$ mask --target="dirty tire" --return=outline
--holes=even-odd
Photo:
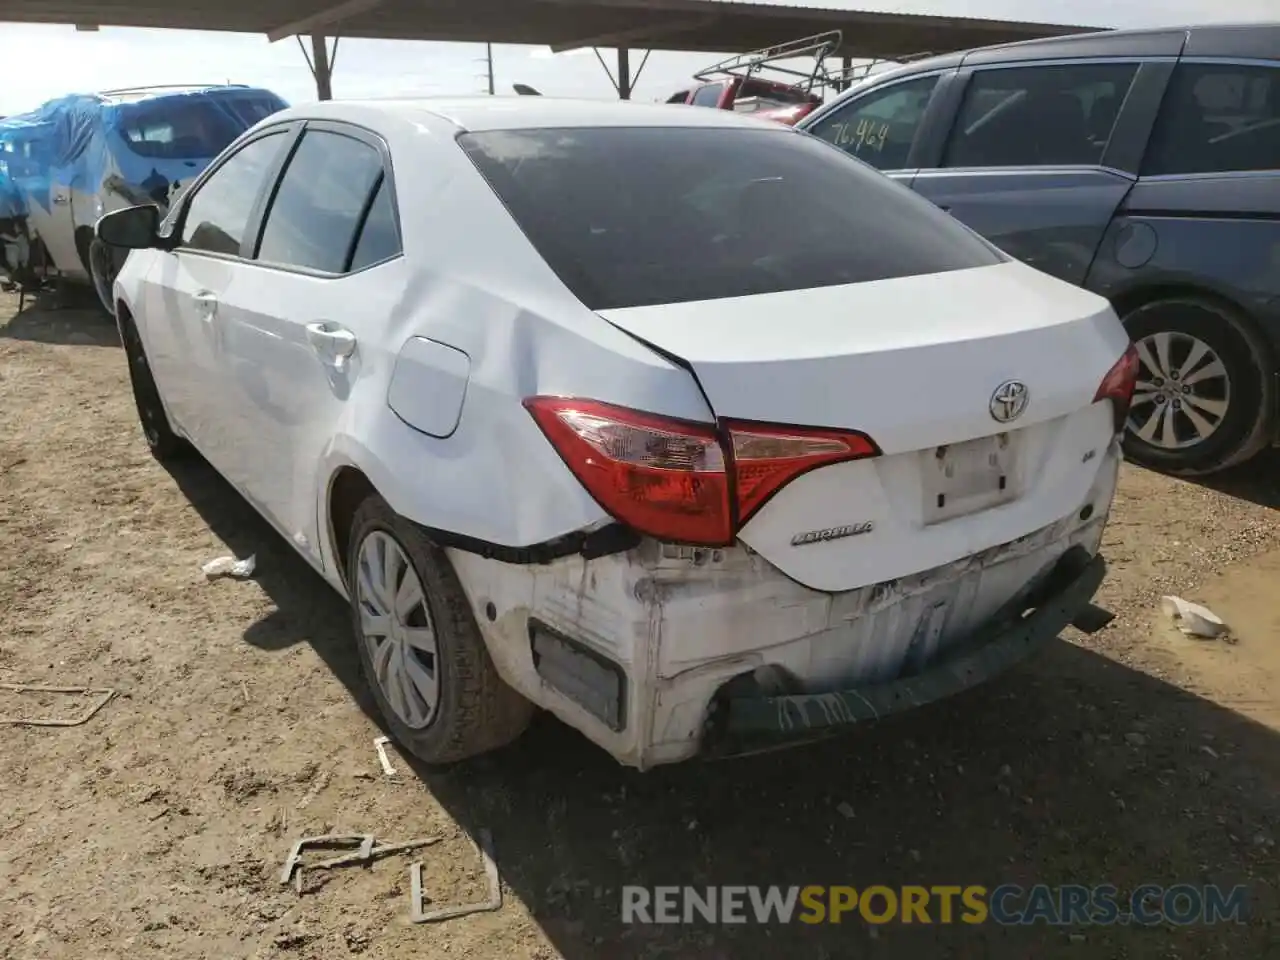
[[[1269,347],[1250,322],[1235,311],[1216,302],[1189,297],[1156,301],[1135,309],[1124,317],[1124,324],[1133,342],[1164,331],[1194,337],[1210,347],[1222,359],[1232,387],[1228,409],[1217,429],[1205,440],[1180,450],[1169,450],[1141,440],[1130,428],[1125,437],[1126,458],[1147,467],[1177,476],[1201,476],[1216,473],[1252,458],[1268,444],[1273,420],[1272,411],[1275,403],[1273,363]]]
[[[126,355],[129,375],[136,408],[145,439],[152,454],[158,461],[165,462],[182,458],[191,452],[188,442],[173,431],[149,366],[143,345],[132,318],[127,315],[119,319],[119,330]]]
[[[366,681],[393,736],[413,755],[431,766],[453,763],[499,748],[517,739],[528,725],[535,708],[500,678],[490,658],[469,602],[446,555],[415,525],[396,514],[382,498],[374,494],[363,501],[353,517],[347,565],[352,627]],[[427,726],[416,730],[399,719],[376,679],[368,647],[362,634],[356,587],[360,547],[376,531],[390,535],[408,559],[420,580],[434,630],[437,648],[436,667],[440,685],[435,713]]]
[[[101,307],[109,316],[114,316],[115,312],[113,289],[115,279],[123,263],[123,259],[118,251],[95,237],[90,243],[87,257],[89,272]]]

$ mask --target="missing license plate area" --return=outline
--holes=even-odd
[[[941,447],[922,453],[922,472],[924,480],[924,519],[926,524],[934,524],[983,510],[1014,499],[1013,476],[1016,442],[1008,433]]]

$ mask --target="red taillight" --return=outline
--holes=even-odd
[[[1139,370],[1139,360],[1136,348],[1131,344],[1121,357],[1104,376],[1094,397],[1094,403],[1108,398],[1112,403],[1115,428],[1117,433],[1124,431]]]
[[[726,423],[723,432],[705,424],[677,420],[594,401],[552,397],[532,397],[524,404],[576,477],[608,513],[633,529],[661,540],[714,546],[732,544],[738,528],[770,497],[791,480],[809,470],[832,463],[876,455],[878,451],[868,438],[856,433],[744,423]],[[727,437],[728,455],[721,437]]]
[[[780,488],[803,473],[816,468],[838,462],[875,456],[878,450],[864,434],[729,422],[726,426],[732,443],[736,498],[739,523],[744,523]]]
[[[524,404],[576,477],[608,513],[628,526],[662,540],[721,545],[732,542],[733,532],[728,479],[724,455],[715,428],[646,414],[594,401],[547,397],[528,398]]]

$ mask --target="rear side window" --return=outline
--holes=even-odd
[[[1147,153],[1143,174],[1162,175],[1243,171],[1280,170],[1280,66],[1257,66],[1188,63],[1177,66],[1167,91]]]
[[[379,183],[363,225],[349,270],[354,271],[388,260],[402,252],[393,199],[389,182],[384,177]]]
[[[911,148],[938,80],[936,75],[903,81],[860,97],[841,109],[837,109],[813,125],[808,131],[881,170],[892,170],[906,167]]]
[[[1138,69],[1136,63],[1096,63],[991,69],[974,73],[944,155],[944,167],[1014,167],[1100,164],[1122,105]]]
[[[724,88],[724,84],[710,84],[697,89],[692,100],[692,105],[713,108],[718,107]]]
[[[138,156],[158,160],[207,160],[215,157],[250,126],[284,106],[282,101],[262,97],[246,99],[246,107],[216,96],[194,94],[151,98],[115,107],[115,125],[131,151]]]
[[[1002,262],[1002,255],[932,204],[818,140],[781,127],[776,130],[712,128],[604,128],[491,132],[462,135],[459,140],[543,258],[585,305],[595,310],[734,297],[870,281],[972,268]]]
[[[363,217],[375,188],[384,174],[380,151],[362,140],[323,130],[308,130],[304,135],[286,168],[269,211],[257,255],[261,261],[331,273],[343,273]]]

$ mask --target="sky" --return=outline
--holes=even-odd
[[[233,82],[267,87],[294,104],[315,99],[315,87],[296,39],[271,43],[259,35],[109,28],[81,33],[72,27],[0,23],[0,61],[5,67],[0,85],[0,115],[19,113],[63,94],[148,84]],[[888,0],[819,0],[822,6],[1120,27],[1280,19],[1278,0],[925,0],[893,3]],[[347,39],[339,43],[333,81],[334,97],[348,99],[372,96],[446,96],[485,93],[484,45]],[[553,96],[613,97],[609,80],[591,50],[552,55],[547,48],[496,46],[494,56],[498,93],[510,94],[514,83],[525,83]],[[717,59],[715,54],[683,54],[654,52],[636,86],[636,100],[659,100],[688,84],[691,73]],[[601,51],[612,67],[613,51]]]

